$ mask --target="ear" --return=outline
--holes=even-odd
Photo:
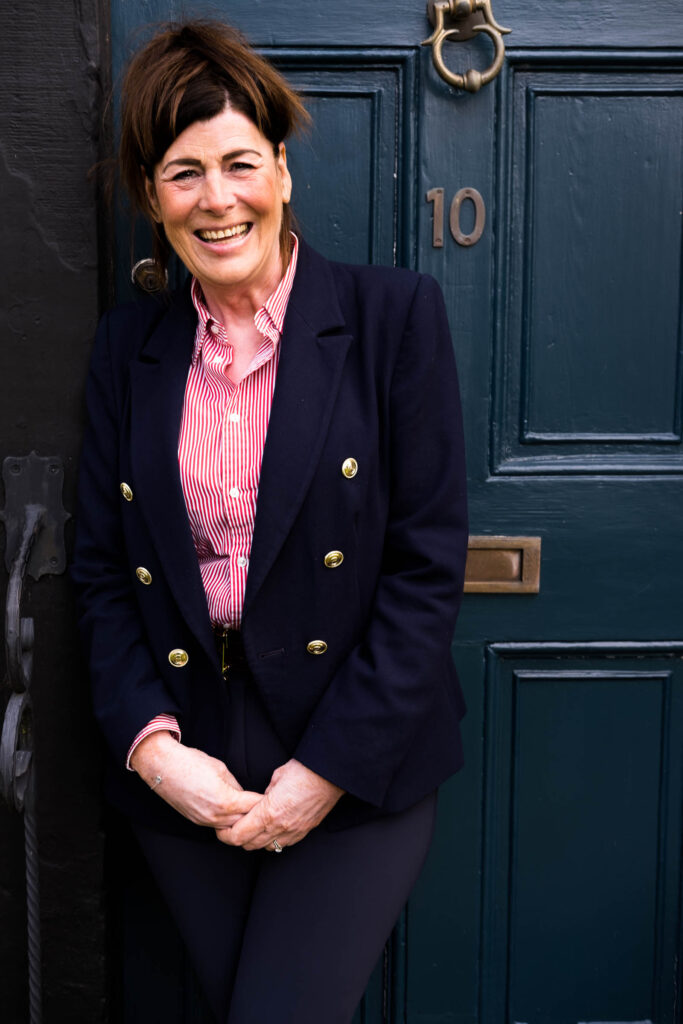
[[[281,178],[282,190],[282,199],[283,203],[289,203],[291,198],[292,188],[292,180],[287,166],[286,151],[284,143],[280,142],[278,149],[278,155],[276,160]]]
[[[160,215],[158,201],[154,182],[147,174],[143,167],[141,169],[144,179],[144,183],[145,191],[150,212],[155,222],[160,223],[162,219]]]

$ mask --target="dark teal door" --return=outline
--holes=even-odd
[[[443,789],[437,837],[427,866],[358,1017],[367,1024],[562,1024],[645,1021],[673,1024],[680,1018],[681,802],[683,715],[683,492],[681,306],[683,8],[678,1],[493,0],[497,20],[512,30],[501,75],[475,95],[455,90],[439,78],[421,41],[431,32],[421,0],[230,1],[221,8],[306,94],[315,122],[312,134],[290,146],[295,208],[307,239],[332,258],[409,265],[438,277],[446,296],[463,385],[468,441],[472,523],[473,545],[471,581],[454,649],[471,707],[465,726],[467,767]],[[193,4],[156,0],[143,5],[111,0],[115,75],[140,24],[193,10]],[[444,45],[444,57],[451,68],[485,67],[493,51],[489,39]],[[533,593],[534,549],[523,538],[540,538],[540,587]],[[120,258],[121,282],[129,260]]]

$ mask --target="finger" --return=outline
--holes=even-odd
[[[230,835],[233,827],[217,827],[215,830],[215,834],[219,841],[227,845],[234,845],[230,840]]]
[[[252,851],[270,848],[274,853],[273,838],[271,834],[265,832],[261,832],[251,840],[243,842],[235,835],[234,826],[226,827],[221,826],[215,829],[217,839],[227,845],[239,847],[247,851]],[[278,841],[283,848],[288,844],[284,837],[279,837]]]
[[[262,849],[268,852],[277,852],[273,845],[274,840],[284,849],[294,846],[307,836],[312,829],[300,826],[295,829],[278,831],[272,829],[264,830],[262,833],[243,845],[244,850],[253,850]]]
[[[239,820],[234,826],[230,828],[229,833],[223,837],[223,841],[231,845],[238,846],[244,846],[260,835],[265,832],[264,822],[257,804],[252,810],[241,816]]]
[[[244,815],[231,829],[231,843],[246,848],[248,845],[251,849],[260,848],[253,845],[262,835],[264,838],[264,844],[269,839],[272,834],[265,831],[262,821],[257,821],[247,822],[248,815]]]
[[[285,850],[297,844],[308,834],[308,830],[299,830],[299,831],[288,833],[283,833],[275,835],[264,833],[252,842],[243,846],[246,851],[262,849],[270,853],[278,853],[274,846],[274,840],[278,843],[282,849],[280,852],[285,852]]]
[[[215,827],[217,831],[220,829],[230,829],[239,821],[240,821],[243,815],[239,814],[232,814],[221,820]]]
[[[231,812],[218,814],[203,823],[213,827],[215,831],[222,830],[226,832],[226,836],[221,840],[232,845],[241,845],[233,835],[233,829],[242,821],[245,816],[244,814]]]
[[[241,819],[242,816],[237,816],[235,822],[231,825],[227,826],[222,823],[214,828],[217,838],[224,844],[237,847],[238,846],[242,846],[242,843],[237,841],[234,835],[234,824]]]
[[[288,838],[283,835],[277,835],[275,836],[271,833],[262,832],[251,840],[243,844],[242,848],[247,851],[264,850],[271,853],[276,852],[274,845],[274,841],[278,842],[283,851],[288,844],[289,846]]]
[[[245,815],[253,809],[262,799],[262,794],[241,790],[231,793],[229,802],[230,806],[230,811]]]

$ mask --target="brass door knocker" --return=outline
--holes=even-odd
[[[505,50],[502,35],[512,31],[496,23],[491,7],[491,0],[429,0],[427,12],[430,23],[434,26],[434,32],[421,45],[432,45],[432,59],[435,67],[444,80],[455,87],[471,92],[476,92],[498,75],[503,65]],[[452,38],[462,41],[471,38],[480,32],[490,36],[495,48],[494,59],[488,68],[481,72],[472,68],[461,74],[449,70],[443,60],[442,49],[445,39]]]

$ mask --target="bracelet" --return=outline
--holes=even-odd
[[[149,787],[153,792],[157,787],[163,780],[163,777],[158,774],[153,778],[153,784]]]

